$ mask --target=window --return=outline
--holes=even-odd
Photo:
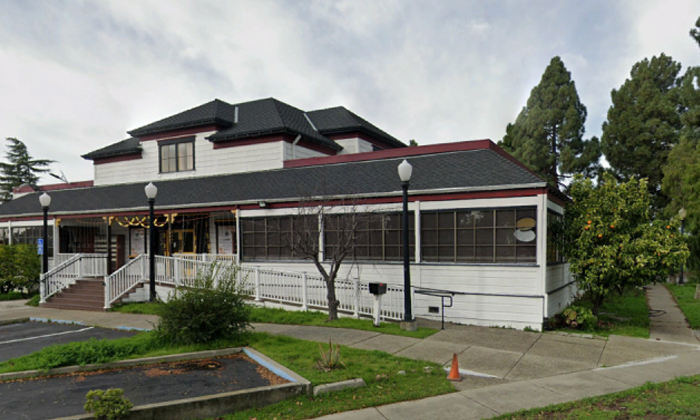
[[[563,219],[562,215],[548,210],[547,217],[548,220],[547,225],[547,264],[553,264],[562,263],[566,261],[563,255],[564,238],[563,227]]]
[[[185,139],[178,139],[159,142],[160,162],[160,172],[164,173],[186,171],[194,170],[194,137],[190,137]]]
[[[0,245],[4,245],[9,244],[9,229],[7,228],[0,228]]]
[[[247,218],[241,220],[242,241],[242,257],[246,260],[289,260],[303,258],[292,251],[300,243],[318,248],[318,219],[314,216],[288,216],[286,217],[258,218]]]
[[[467,210],[428,212],[421,212],[421,246],[422,260],[428,262],[514,263],[532,263],[536,261],[536,208],[516,208],[518,209],[476,210]]]
[[[324,256],[328,259],[336,248],[338,243],[347,239],[351,241],[351,259],[360,261],[364,260],[381,261],[403,261],[402,213],[363,214],[347,214],[327,216],[324,222]],[[409,215],[409,256],[411,260],[415,260],[415,249],[414,216],[412,211]],[[348,235],[354,235],[351,240]]]
[[[39,226],[35,227],[28,227],[12,228],[12,244],[30,244],[36,246],[38,239],[43,238],[43,226]],[[53,226],[48,226],[47,237],[48,244],[44,244],[44,252],[53,257]]]

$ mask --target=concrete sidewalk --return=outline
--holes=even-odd
[[[313,341],[335,343],[356,348],[384,351],[396,355],[448,364],[454,353],[458,354],[463,381],[456,384],[457,393],[329,416],[328,419],[392,419],[403,420],[454,416],[461,419],[487,418],[499,414],[623,390],[651,381],[658,382],[669,380],[676,376],[700,374],[700,342],[686,339],[693,330],[686,331],[675,325],[675,334],[659,335],[652,340],[615,336],[606,339],[549,333],[540,333],[470,326],[452,325],[425,339],[386,335],[376,332],[322,327],[268,324],[254,324],[255,330]],[[19,302],[0,302],[0,320],[27,317],[80,322],[85,324],[113,328],[151,328],[156,321],[156,316],[130,314],[75,311],[28,307]],[[660,321],[677,322],[678,313],[669,310],[675,303],[670,295],[650,289],[655,294],[649,300],[654,314],[657,308],[665,308],[665,317]]]

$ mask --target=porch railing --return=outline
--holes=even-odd
[[[296,305],[300,305],[303,310],[311,308],[324,309],[328,307],[326,283],[321,276],[304,273],[298,273],[284,272],[256,267],[243,267],[240,271],[242,277],[247,278],[247,289],[256,300],[269,300]],[[343,279],[336,279],[335,284],[336,298],[340,301],[339,311],[357,316],[373,316],[374,296],[369,293],[369,283],[358,279],[347,280]],[[404,311],[403,286],[399,285],[388,285],[386,294],[382,296],[381,317],[385,319],[396,320],[402,320]]]
[[[304,310],[312,308],[322,310],[328,307],[326,283],[321,276],[305,273],[286,272],[258,267],[239,267],[238,280],[257,301],[266,300],[299,306]],[[214,261],[201,261],[195,258],[155,256],[156,283],[181,287],[192,287],[197,277],[207,274],[212,268]],[[340,303],[338,311],[356,316],[373,316],[374,297],[369,291],[369,281],[338,279],[335,282],[336,296]],[[142,255],[106,278],[105,307],[109,308],[113,303],[140,282],[146,282],[148,278],[149,260],[148,255]],[[382,296],[381,318],[400,321],[403,317],[403,287],[399,285],[388,285],[386,294]],[[223,262],[233,264],[233,260],[229,259]]]
[[[196,254],[174,253],[172,257],[182,259],[193,260],[203,262],[215,262],[238,263],[238,254]]]
[[[112,274],[105,278],[105,309],[109,309],[113,303],[126,294],[135,286],[143,281],[146,277],[148,258],[145,254],[140,254]]]
[[[93,277],[101,277],[106,275],[107,269],[106,254],[75,254],[41,276],[41,285],[40,290],[41,302],[45,303],[47,298],[59,292],[74,283],[78,278]]]

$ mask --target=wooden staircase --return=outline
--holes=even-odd
[[[41,304],[41,307],[49,308],[94,311],[105,311],[104,284],[104,278],[95,278],[91,279],[78,279],[74,284],[49,298],[46,303]]]

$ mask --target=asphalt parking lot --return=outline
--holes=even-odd
[[[136,332],[115,330],[81,325],[35,322],[22,322],[0,326],[0,362],[32,353],[54,344],[62,344],[79,341],[86,341],[92,338],[99,339],[113,339],[132,336]]]

